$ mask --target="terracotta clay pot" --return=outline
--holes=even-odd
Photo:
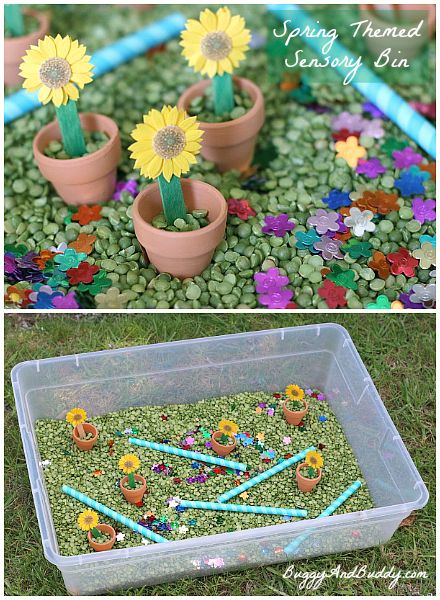
[[[135,504],[142,501],[142,499],[147,490],[146,482],[145,478],[139,475],[134,475],[135,480],[142,483],[142,486],[140,488],[132,489],[125,487],[128,481],[128,476],[123,477],[120,481],[120,488],[127,501],[130,503]]]
[[[150,223],[163,209],[158,183],[150,185],[137,196],[133,204],[132,213],[136,237],[143,248],[148,260],[161,272],[165,272],[182,279],[199,275],[210,263],[215,249],[224,237],[227,215],[227,204],[223,196],[218,190],[206,183],[196,180],[182,179],[181,183],[185,202],[188,212],[197,209],[203,209],[208,210],[208,217],[210,224],[198,230],[186,232],[170,232],[155,228]]]
[[[311,492],[316,485],[320,482],[322,475],[321,469],[318,469],[319,473],[318,477],[313,479],[309,478],[303,476],[300,471],[304,468],[308,468],[308,465],[306,463],[302,463],[297,466],[296,471],[296,479],[298,487],[301,492],[306,493]]]
[[[249,167],[252,161],[258,134],[264,123],[265,118],[264,99],[260,88],[250,81],[244,78],[234,77],[234,85],[240,89],[246,91],[253,101],[253,107],[244,115],[240,118],[222,123],[199,122],[200,127],[204,132],[202,142],[201,153],[204,158],[215,163],[219,171],[222,172],[233,169],[244,171]],[[187,111],[192,100],[203,95],[205,90],[211,83],[210,79],[200,81],[187,89],[178,100],[178,107]]]
[[[112,537],[110,540],[104,543],[97,543],[92,541],[92,533],[90,530],[88,533],[88,540],[91,547],[97,552],[111,550],[116,540],[116,533],[113,527],[109,525],[105,524],[98,524],[96,527],[99,531],[108,535]]]
[[[5,85],[9,86],[21,84],[24,80],[19,74],[19,66],[28,49],[33,45],[37,45],[39,39],[43,39],[45,35],[49,32],[50,24],[50,20],[48,15],[42,12],[38,12],[27,8],[21,9],[24,15],[32,16],[37,20],[39,24],[36,30],[24,36],[9,38],[5,38],[4,43],[4,81]]]
[[[50,158],[44,154],[44,150],[52,140],[61,141],[61,135],[57,121],[53,121],[42,129],[34,138],[33,147],[34,157],[43,176],[52,183],[59,196],[68,204],[74,205],[89,204],[96,204],[110,200],[113,196],[116,182],[116,170],[121,154],[121,146],[118,128],[115,122],[107,116],[94,113],[81,113],[80,118],[82,128],[88,132],[99,131],[105,133],[109,139],[105,145],[94,153],[77,158],[63,160]]]
[[[74,428],[72,434],[73,439],[78,448],[83,451],[90,451],[97,442],[98,438],[98,430],[93,424],[89,423],[83,423],[83,428],[85,433],[89,433],[93,434],[93,438],[87,439],[81,439],[78,434],[77,427]]]
[[[304,418],[308,411],[308,404],[305,400],[301,400],[304,406],[304,409],[299,411],[293,411],[288,408],[290,401],[288,400],[283,403],[283,411],[286,421],[290,424],[294,425],[298,425]]]
[[[403,37],[393,37],[389,36],[381,37],[367,37],[363,38],[371,54],[377,59],[384,50],[390,48],[389,63],[394,59],[401,60],[406,58],[408,61],[418,55],[427,42],[429,37],[432,36],[435,26],[435,5],[424,4],[416,5],[413,4],[409,5],[399,4],[400,11],[385,10],[387,11],[375,11],[371,10],[371,5],[361,3],[360,8],[362,17],[370,20],[372,29],[384,29],[392,27],[411,29],[417,26],[422,19],[425,21],[419,30],[420,35],[409,38]],[[387,20],[387,16],[394,16],[393,21]]]
[[[212,448],[218,455],[223,457],[228,455],[235,449],[238,441],[234,438],[234,443],[229,445],[224,445],[220,444],[217,440],[222,435],[222,431],[217,431],[212,434],[211,438]]]

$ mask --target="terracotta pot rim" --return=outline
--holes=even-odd
[[[219,443],[217,439],[217,434],[221,434],[224,433],[219,430],[218,430],[214,432],[213,432],[211,437],[220,445],[224,446],[225,445]],[[234,443],[236,443],[236,436],[234,435],[232,436],[227,436],[230,438],[234,439]],[[229,447],[235,445],[233,444],[228,444],[228,445],[224,447]]]
[[[202,121],[198,121],[202,129],[206,130],[207,132],[213,130],[217,131],[231,127],[232,124],[238,126],[254,118],[255,112],[259,111],[258,100],[262,101],[264,106],[264,97],[259,86],[258,86],[252,81],[243,77],[233,76],[233,82],[240,85],[240,89],[243,83],[245,83],[243,89],[249,93],[253,101],[253,105],[245,114],[238,118],[220,123],[214,123]],[[180,103],[182,97],[189,93],[194,88],[202,85],[202,92],[211,84],[211,80],[209,79],[197,82],[186,89],[179,99],[178,103]],[[186,110],[186,106],[182,107]]]
[[[138,208],[140,203],[147,194],[147,191],[154,187],[158,188],[158,183],[153,183],[148,186],[137,195],[132,206],[132,218],[136,217],[139,226],[143,229],[146,234],[154,235],[158,237],[166,237],[170,242],[177,239],[191,238],[189,237],[198,238],[210,234],[213,230],[227,215],[227,203],[220,191],[212,185],[202,181],[187,178],[181,180],[182,187],[200,186],[204,187],[208,190],[215,190],[214,196],[220,195],[223,199],[224,205],[221,209],[220,213],[216,219],[203,228],[194,231],[178,232],[171,232],[158,229],[154,227],[142,217]]]
[[[116,537],[116,533],[114,528],[110,525],[105,523],[98,523],[99,524],[95,528],[104,533],[111,534],[113,540],[113,537]],[[88,532],[88,537],[90,540],[92,536],[92,532],[90,529]],[[102,542],[107,544],[110,540],[107,542]],[[111,532],[109,531],[107,530],[111,530]]]
[[[82,424],[86,432],[87,432],[87,428],[93,428],[94,430],[94,437],[88,440],[81,439],[79,436],[75,435],[75,432],[77,428],[77,424],[73,429],[72,434],[73,439],[82,442],[89,442],[89,443],[97,439],[99,434],[99,432],[96,426],[92,423],[84,423]],[[93,433],[90,430],[89,433]]]
[[[320,468],[316,469],[319,471],[318,476],[312,479],[307,477],[304,477],[300,472],[302,468],[307,467],[308,467],[307,463],[304,462],[297,465],[296,471],[296,475],[301,478],[307,481],[313,482],[318,481],[321,477],[322,473],[322,469]]]
[[[299,400],[302,402],[303,402],[303,409],[299,410],[292,410],[288,408],[288,403],[292,401],[289,399],[288,399],[284,401],[283,405],[287,411],[291,413],[296,414],[303,412],[303,411],[308,409],[308,402],[304,399]]]
[[[99,160],[104,157],[108,150],[109,145],[115,142],[119,134],[119,130],[115,121],[110,117],[99,113],[89,112],[84,113],[79,113],[79,117],[88,118],[97,116],[107,122],[112,131],[110,136],[104,146],[92,153],[79,157],[67,159],[56,159],[49,157],[44,154],[44,148],[40,150],[40,141],[45,131],[49,128],[55,127],[59,134],[54,140],[61,141],[61,135],[58,123],[56,119],[47,124],[38,132],[33,141],[33,151],[39,163],[44,167],[54,168],[61,163],[68,164],[72,167],[79,167],[85,163],[94,160]],[[86,129],[86,131],[102,131],[102,129]]]
[[[122,482],[125,480],[129,481],[128,480],[128,475],[126,475],[120,479],[120,488],[126,490],[130,492],[139,492],[142,488],[143,486],[147,484],[146,480],[143,476],[136,474],[134,475],[135,481],[142,481],[143,483],[142,487],[133,489],[125,487]]]
[[[33,43],[36,37],[40,38],[44,31],[49,28],[50,19],[48,14],[44,11],[39,11],[26,7],[22,8],[23,14],[33,17],[38,21],[39,25],[35,30],[22,36],[7,38],[4,39],[4,43],[9,46],[16,45],[23,45],[29,41],[29,44]],[[7,58],[7,54],[5,51],[5,62],[9,65]]]

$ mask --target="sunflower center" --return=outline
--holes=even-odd
[[[204,57],[208,59],[217,61],[226,58],[229,54],[232,48],[232,40],[224,31],[216,31],[215,32],[211,32],[204,36],[201,43],[201,51]]]
[[[39,70],[39,76],[42,83],[52,89],[60,88],[67,84],[70,80],[72,73],[70,65],[66,59],[59,57],[54,57],[48,59],[43,62]]]
[[[84,520],[85,524],[89,525],[92,524],[94,519],[93,516],[89,515],[84,518]]]
[[[129,469],[133,468],[133,462],[129,460],[128,459],[125,463],[125,468],[131,468]]]
[[[177,126],[173,125],[168,125],[157,132],[153,139],[153,147],[155,152],[163,159],[171,159],[176,157],[184,150],[186,143],[185,132]]]
[[[81,420],[81,416],[80,414],[76,414],[73,416],[73,420],[77,421]]]

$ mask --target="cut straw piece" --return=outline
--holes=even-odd
[[[84,494],[66,485],[62,485],[62,490],[63,492],[90,507],[129,528],[147,538],[158,543],[168,542],[168,540],[145,527],[142,526],[121,514],[96,501]]]
[[[184,450],[180,448],[166,445],[136,438],[130,438],[127,440],[132,444],[158,451],[198,461],[222,466],[236,470],[243,471],[247,471],[247,464],[227,460],[220,458],[191,451]]]
[[[222,511],[257,514],[272,515],[279,515],[295,517],[306,517],[308,511],[300,509],[282,508],[266,506],[257,506],[247,505],[229,504],[210,502],[180,500],[179,502],[180,506],[187,508]]]
[[[218,502],[222,503],[227,501],[250,488],[256,485],[305,458],[306,454],[311,451],[316,450],[313,446],[306,449],[292,457],[280,463],[252,478],[235,488],[221,495],[217,498]]]
[[[360,488],[362,484],[359,480],[357,480],[352,484],[337,498],[323,511],[315,518],[320,518],[328,516],[332,514],[352,495]],[[285,547],[284,552],[289,555],[292,555],[296,553],[299,547],[314,531],[309,530],[299,536],[291,543]]]

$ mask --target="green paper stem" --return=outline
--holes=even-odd
[[[22,13],[20,5],[15,4],[13,5],[5,5],[5,13],[4,11],[6,26],[13,37],[23,36],[25,32],[24,29],[24,22]]]
[[[161,196],[165,217],[168,225],[172,225],[176,219],[182,219],[186,221],[186,209],[180,179],[174,175],[168,183],[162,174],[157,179]]]
[[[103,537],[101,532],[95,527],[93,527],[91,531],[92,535],[95,539],[98,538]]]
[[[134,473],[129,473],[128,476],[128,482],[129,486],[131,489],[135,489],[135,480]]]
[[[56,114],[60,129],[65,152],[72,158],[83,156],[86,152],[86,147],[83,133],[75,101],[69,100],[67,104],[56,107]]]
[[[215,114],[218,116],[231,112],[234,108],[234,104],[233,83],[231,75],[227,72],[222,75],[215,75],[212,80],[213,94]]]

